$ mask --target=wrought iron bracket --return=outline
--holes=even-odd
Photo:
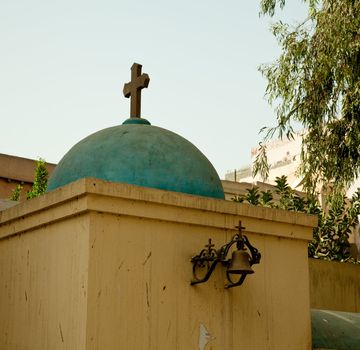
[[[211,275],[215,269],[218,263],[220,263],[228,268],[231,262],[231,258],[228,259],[227,256],[232,246],[236,245],[237,250],[242,251],[248,250],[250,253],[249,265],[251,266],[259,263],[261,259],[261,255],[257,248],[250,244],[249,240],[246,236],[242,234],[242,230],[246,228],[241,225],[241,221],[239,221],[239,225],[235,227],[238,228],[238,232],[234,235],[230,241],[222,246],[217,251],[214,246],[210,237],[207,245],[201,250],[199,254],[191,258],[191,261],[193,265],[193,278],[191,281],[191,285],[199,284],[208,281]],[[247,275],[248,274],[241,274],[238,281],[234,282],[231,278],[229,271],[226,271],[226,276],[229,283],[225,285],[225,288],[230,288],[241,285],[244,281]],[[197,269],[206,269],[205,277],[200,278],[197,275]]]

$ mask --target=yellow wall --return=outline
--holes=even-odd
[[[181,349],[221,350],[248,349],[300,350],[311,349],[307,243],[316,220],[310,216],[242,204],[120,184],[114,184],[92,179],[83,179],[46,195],[0,213],[0,284],[0,349],[107,349],[156,350]],[[224,268],[219,265],[207,283],[190,286],[192,275],[191,257],[199,252],[211,237],[217,248],[227,242],[236,232],[234,227],[240,219],[246,228],[245,233],[262,254],[261,264],[253,266],[255,274],[248,276],[243,286],[226,290]]]
[[[0,349],[62,349],[64,344],[72,344],[72,349],[85,349],[85,329],[87,290],[88,239],[87,238],[89,215],[79,217],[75,217],[8,238],[0,241],[0,308],[1,312],[0,321]]]
[[[310,282],[311,304],[311,308],[360,313],[360,265],[357,265],[349,263],[331,262],[321,260],[311,259],[309,260]]]

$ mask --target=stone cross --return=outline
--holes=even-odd
[[[130,118],[141,118],[141,89],[147,88],[150,80],[149,76],[145,73],[141,74],[142,65],[134,63],[131,68],[131,81],[124,84],[123,93],[126,98],[131,97]]]

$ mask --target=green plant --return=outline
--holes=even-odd
[[[276,177],[274,189],[274,195],[278,197],[275,201],[270,189],[260,195],[258,186],[247,190],[247,194],[236,196],[233,200],[239,202],[246,202],[253,205],[269,206],[280,209],[292,211],[297,211],[318,216],[318,226],[313,229],[313,239],[308,246],[308,253],[309,257],[346,262],[360,263],[360,261],[356,261],[350,254],[349,236],[353,228],[359,223],[358,216],[360,213],[360,189],[354,194],[351,200],[347,200],[344,195],[334,193],[327,198],[327,209],[323,210],[315,196],[311,196],[301,197],[288,185],[286,176]]]
[[[48,181],[48,172],[46,166],[45,160],[44,160],[40,158],[39,159],[36,163],[36,167],[35,172],[34,181],[33,185],[31,189],[27,194],[27,199],[30,199],[38,196],[46,192]]]
[[[260,194],[258,192],[258,188],[256,187],[254,187],[247,190],[249,192],[246,194],[246,198],[245,198],[247,202],[254,205],[258,205],[259,203]]]
[[[261,66],[260,71],[267,80],[266,97],[275,110],[277,119],[274,128],[264,128],[267,132],[259,148],[259,152],[253,169],[255,174],[259,173],[265,180],[268,175],[269,169],[266,157],[266,143],[276,134],[281,138],[293,139],[294,131],[293,126],[300,124],[306,131],[303,137],[301,162],[299,171],[303,179],[303,186],[310,193],[315,193],[318,184],[334,183],[334,192],[342,193],[360,174],[360,153],[359,149],[360,135],[360,1],[348,0],[307,0],[303,1],[308,8],[308,17],[302,22],[294,25],[278,22],[272,26],[272,31],[279,43],[281,54],[275,62]],[[273,16],[278,7],[282,8],[287,5],[285,0],[261,0],[261,14]]]
[[[272,204],[273,196],[270,190],[266,190],[268,191],[261,191],[260,204],[264,206],[268,206],[270,207],[274,204]]]
[[[24,187],[19,184],[18,184],[16,188],[13,191],[12,189],[12,194],[10,198],[10,200],[17,201],[21,200],[20,199],[20,195],[23,188]]]
[[[259,188],[255,186],[247,190],[247,194],[243,195],[236,196],[233,200],[239,202],[246,202],[250,204],[257,205],[270,206],[270,208],[273,204],[272,199],[273,201],[273,196],[271,192],[272,191],[266,190],[268,191],[261,191],[261,193],[259,193]]]
[[[358,189],[349,202],[344,195],[337,194],[331,195],[328,199],[328,208],[326,212],[322,211],[318,214],[319,222],[318,227],[313,230],[313,241],[310,242],[309,247],[309,255],[314,257],[321,258],[328,260],[347,261],[355,262],[350,253],[350,245],[348,239],[352,229],[359,223],[358,219],[360,203],[360,189]]]

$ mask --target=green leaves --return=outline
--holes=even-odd
[[[10,200],[17,201],[21,200],[20,199],[20,195],[23,188],[24,187],[19,184],[18,184],[16,188],[13,191],[12,189],[12,194],[10,198]]]
[[[313,233],[313,240],[309,245],[309,255],[316,258],[322,258],[328,260],[346,261],[351,262],[357,262],[350,256],[350,247],[348,239],[352,229],[358,222],[358,217],[360,210],[359,194],[358,190],[349,202],[346,199],[343,195],[336,194],[329,197],[327,203],[327,211],[319,213],[319,224]]]
[[[295,27],[279,22],[273,25],[272,31],[281,46],[282,53],[275,63],[261,66],[259,70],[268,81],[266,96],[269,102],[274,108],[277,118],[277,125],[267,130],[263,141],[267,141],[273,136],[291,138],[293,134],[292,123],[300,123],[307,131],[302,144],[302,161],[299,169],[306,190],[313,192],[318,182],[336,182],[336,191],[340,191],[350,185],[359,174],[360,170],[360,97],[360,1],[344,0],[307,0],[310,16],[302,23]],[[284,0],[261,0],[261,14],[273,15],[277,4],[281,9],[285,4]],[[261,148],[254,166],[255,173],[260,173],[266,158],[266,153]]]
[[[34,182],[32,188],[27,194],[27,199],[30,199],[38,196],[45,193],[47,188],[48,180],[48,172],[46,168],[46,164],[44,160],[40,158],[36,163],[35,177]]]
[[[327,199],[326,206],[322,209],[316,197],[308,195],[306,196],[301,196],[288,185],[286,176],[276,177],[276,184],[272,193],[270,190],[260,192],[258,187],[255,186],[247,190],[247,194],[238,196],[232,199],[237,202],[246,202],[253,205],[265,206],[292,211],[296,211],[318,216],[318,225],[313,231],[313,239],[308,246],[308,253],[309,257],[347,262],[360,263],[350,256],[350,245],[348,239],[353,228],[359,223],[358,216],[360,213],[360,189],[354,194],[351,200],[347,200],[344,195],[333,192]]]
[[[254,187],[247,189],[247,193],[245,195],[241,195],[237,196],[232,199],[233,200],[237,202],[246,202],[253,205],[258,205],[272,207],[274,203],[273,202],[273,196],[271,192],[272,191],[266,190],[268,191],[261,191],[259,194],[259,188],[255,186]]]
[[[260,14],[264,15],[268,15],[273,16],[275,12],[276,5],[279,4],[280,8],[283,8],[285,5],[285,0],[262,0],[261,3],[261,12]]]
[[[252,172],[254,177],[257,173],[260,173],[261,177],[266,181],[268,179],[269,173],[269,166],[267,158],[266,149],[266,145],[259,143],[259,149],[257,157],[256,155],[256,160],[254,164]]]
[[[40,158],[36,162],[36,166],[34,178],[34,182],[31,190],[26,193],[26,198],[29,199],[33,198],[45,193],[47,188],[48,180],[48,172],[46,166],[45,160]],[[13,191],[12,189],[12,194],[9,200],[19,201],[21,192],[24,187],[19,184]]]

